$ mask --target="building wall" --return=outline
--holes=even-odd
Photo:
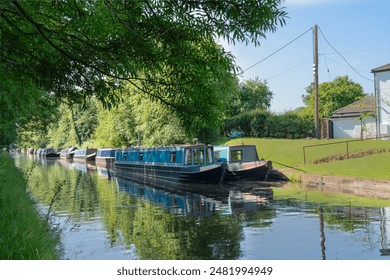
[[[375,73],[375,87],[377,92],[378,102],[378,136],[381,137],[390,135],[390,71],[386,71],[388,72],[383,72]]]
[[[341,118],[339,119],[332,119],[333,123],[333,138],[360,138],[361,136],[362,123],[355,118]],[[365,129],[363,132],[363,138],[374,138],[376,135],[376,122],[374,118],[370,117],[365,120]]]

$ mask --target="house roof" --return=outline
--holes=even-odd
[[[361,116],[362,113],[369,113],[373,116],[375,116],[376,100],[374,96],[366,96],[366,97],[353,103],[334,111],[333,115],[329,118],[346,118],[357,117]]]
[[[372,73],[382,72],[389,71],[390,71],[390,64],[388,64],[372,69]]]

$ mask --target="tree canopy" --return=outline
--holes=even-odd
[[[361,85],[352,81],[348,76],[343,76],[341,77],[336,77],[333,81],[321,83],[319,86],[319,112],[320,116],[326,118],[332,115],[334,111],[350,104],[364,97],[365,95],[364,91]],[[307,106],[304,111],[309,114],[314,114],[314,91],[313,84],[312,84],[306,88],[307,94],[302,96],[304,102]]]
[[[64,98],[75,103],[80,103],[90,96],[94,96],[108,107],[119,103],[120,98],[113,89],[122,87],[123,82],[130,83],[146,96],[168,106],[175,111],[186,129],[212,122],[218,109],[226,105],[223,101],[228,94],[236,67],[233,56],[215,42],[219,37],[231,43],[240,42],[258,44],[267,32],[275,32],[278,26],[284,26],[287,15],[281,4],[284,0],[189,1],[183,0],[163,1],[141,0],[122,1],[110,0],[62,0],[40,1],[9,0],[0,2],[0,73],[7,72],[7,78],[23,82],[32,82],[38,88],[59,98]]]
[[[263,110],[268,110],[271,105],[271,101],[273,97],[273,92],[269,88],[266,81],[261,81],[257,76],[255,79],[251,79],[244,81],[239,84],[239,88],[237,92],[237,95],[233,97],[232,111],[233,115],[235,115],[252,110],[258,109]]]

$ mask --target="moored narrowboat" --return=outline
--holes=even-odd
[[[58,149],[52,148],[47,148],[42,150],[44,151],[41,153],[41,157],[50,158],[59,158],[60,154],[60,150],[59,152]]]
[[[213,147],[208,145],[176,145],[178,146],[144,147],[133,147],[117,150],[114,165],[115,176],[117,176],[136,181],[149,184],[171,186],[176,184],[191,183],[218,183],[222,182],[225,171],[225,164],[221,163],[215,163],[213,159]]]
[[[97,149],[91,148],[84,148],[82,149],[78,149],[74,152],[73,161],[84,162],[95,162],[95,160]]]
[[[111,169],[113,168],[113,164],[115,160],[115,156],[117,148],[104,148],[102,149],[98,149],[96,155],[95,161],[97,166]]]
[[[72,147],[70,148],[62,149],[60,153],[60,158],[63,159],[72,159],[74,155],[76,149],[77,151],[77,148],[76,147]]]
[[[259,159],[255,145],[244,145],[230,146],[227,145],[223,146],[214,146],[214,157],[216,161],[226,162],[227,166],[227,171],[224,180],[225,182],[237,180],[246,180],[248,181],[265,180],[269,172],[272,168],[272,162],[268,160]]]

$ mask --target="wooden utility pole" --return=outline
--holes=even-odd
[[[321,135],[320,131],[319,112],[319,108],[318,103],[319,105],[318,88],[318,26],[314,24],[313,33],[314,44],[313,61],[313,65],[314,85],[314,90],[315,108],[314,112],[315,124],[315,135],[317,139],[320,139]]]

